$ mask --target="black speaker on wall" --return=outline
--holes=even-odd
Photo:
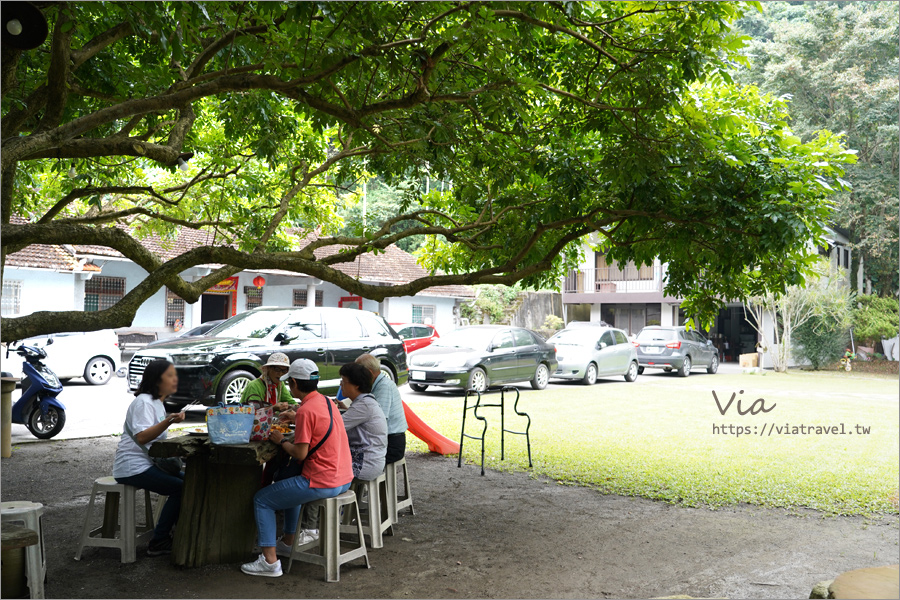
[[[0,30],[0,42],[4,46],[22,50],[30,50],[38,47],[46,40],[48,33],[48,24],[42,12],[31,2],[21,1],[2,1],[0,5],[0,20],[2,20],[2,30]]]

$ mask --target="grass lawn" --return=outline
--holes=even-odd
[[[774,507],[807,507],[834,514],[897,513],[900,392],[897,377],[846,373],[793,371],[787,374],[694,374],[686,379],[649,372],[632,385],[613,377],[590,387],[574,384],[536,392],[521,386],[520,408],[532,417],[531,435],[534,472],[564,483],[593,486],[606,493],[639,496],[692,506],[719,507],[743,502]],[[453,440],[459,441],[463,397],[434,394],[420,395],[407,403],[426,423]],[[528,463],[524,436],[506,435],[506,461],[500,461],[499,408],[485,408],[479,412],[487,418],[486,464],[495,469],[527,470]],[[771,428],[842,426],[846,434],[787,434]],[[467,439],[463,454],[469,463],[480,463],[480,441]],[[511,400],[506,410],[508,429],[524,430],[525,419],[513,414]],[[769,413],[738,415],[738,401],[745,413],[757,399],[762,397]],[[746,434],[714,433],[714,425],[746,428]],[[467,433],[479,434],[483,425],[469,415],[466,424]],[[723,417],[714,399],[713,389],[724,407],[735,392],[736,399]],[[427,446],[409,434],[409,450],[427,452]],[[499,394],[490,393],[484,402],[498,402]],[[867,435],[855,426],[870,428]]]

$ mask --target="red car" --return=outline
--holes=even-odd
[[[436,339],[440,337],[434,327],[430,325],[413,323],[391,323],[391,325],[397,333],[403,342],[404,348],[407,354],[430,345]]]

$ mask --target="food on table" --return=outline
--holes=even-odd
[[[280,432],[284,434],[290,433],[290,428],[287,424],[281,423],[272,423],[272,429]]]

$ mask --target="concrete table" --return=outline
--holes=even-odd
[[[11,397],[16,385],[20,380],[19,378],[9,377],[3,377],[0,390],[0,439],[0,456],[7,458],[11,456],[11,422],[12,402]]]
[[[858,569],[841,574],[831,583],[828,589],[828,597],[838,599],[900,599],[900,566],[896,565],[887,566]]]
[[[182,457],[185,461],[185,482],[182,494],[181,510],[175,532],[172,558],[175,565],[187,567],[197,567],[210,564],[236,563],[250,559],[256,540],[256,526],[253,507],[253,495],[260,489],[262,478],[262,465],[277,455],[279,447],[267,441],[233,445],[211,445],[207,435],[185,435],[154,443],[150,447],[150,455],[154,457]]]

